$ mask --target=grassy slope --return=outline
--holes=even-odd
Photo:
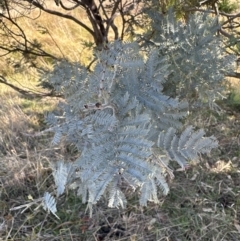
[[[240,125],[239,101],[230,107],[224,103],[221,103],[226,110],[222,117],[208,112],[202,114],[202,118],[194,120],[196,126],[203,126],[210,134],[214,134],[220,142],[220,148],[212,153],[211,157],[202,157],[202,162],[198,165],[185,172],[175,172],[175,179],[171,185],[171,193],[162,201],[161,205],[150,205],[146,208],[139,208],[136,196],[129,194],[129,203],[126,210],[108,209],[105,205],[104,200],[95,207],[92,220],[85,212],[86,205],[81,205],[81,201],[70,192],[59,201],[58,210],[59,220],[45,212],[42,208],[35,209],[38,203],[25,210],[21,209],[10,212],[13,207],[32,202],[32,200],[42,196],[44,191],[51,190],[53,183],[52,177],[48,167],[50,161],[62,158],[67,155],[74,159],[74,153],[70,153],[65,147],[54,148],[48,147],[51,140],[51,135],[34,138],[23,134],[43,129],[43,112],[52,110],[57,100],[46,99],[38,100],[25,99],[6,87],[1,86],[0,91],[1,98],[0,113],[0,160],[1,164],[0,177],[1,182],[0,191],[1,195],[0,204],[0,240],[27,240],[31,241],[40,240],[80,240],[127,240],[131,241],[146,240],[184,241],[190,240],[229,241],[240,240],[240,196],[239,192],[240,180],[239,172],[240,151],[239,147]],[[45,16],[39,20],[38,25],[45,26],[52,35],[41,35],[36,29],[37,24],[27,20],[24,24],[28,27],[28,34],[38,38],[41,43],[43,39],[47,49],[57,53],[61,56],[62,52],[72,61],[84,61],[89,59],[79,43],[83,36],[86,41],[88,36],[74,25],[70,25],[63,20]],[[24,86],[29,86],[29,80],[35,86],[37,73],[33,71],[17,70],[1,61],[2,71],[6,71],[11,80]],[[51,68],[51,63],[45,62],[42,58],[40,64]],[[55,46],[61,46],[61,51]]]

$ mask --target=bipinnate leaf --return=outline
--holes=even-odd
[[[56,201],[55,199],[50,193],[46,192],[44,193],[43,202],[43,206],[44,210],[48,211],[46,212],[51,212],[53,215],[59,219],[60,219],[56,214],[57,211],[56,206]]]

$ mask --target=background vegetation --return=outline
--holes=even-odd
[[[224,109],[223,114],[212,113],[206,110],[201,113],[201,118],[192,116],[191,123],[205,129],[210,135],[214,134],[219,141],[219,148],[210,156],[202,161],[200,165],[192,167],[185,172],[180,171],[176,172],[170,195],[163,199],[161,205],[151,205],[146,208],[140,208],[136,197],[129,192],[130,201],[126,210],[108,209],[104,202],[98,204],[95,208],[92,219],[85,212],[85,207],[77,197],[71,192],[62,197],[58,207],[60,220],[46,213],[43,209],[33,205],[28,208],[11,211],[10,209],[23,204],[30,203],[42,195],[45,190],[54,184],[49,166],[50,162],[64,158],[74,159],[75,153],[67,147],[63,146],[56,148],[49,147],[51,135],[32,137],[27,134],[40,131],[45,128],[44,113],[54,110],[59,98],[50,90],[39,86],[39,71],[46,72],[52,69],[55,61],[63,58],[71,62],[78,61],[88,66],[94,58],[91,49],[97,45],[92,35],[86,30],[71,20],[41,11],[40,13],[37,7],[27,8],[32,1],[10,1],[1,0],[0,4],[3,10],[0,14],[1,25],[0,32],[0,93],[1,97],[0,112],[0,161],[1,165],[0,174],[0,236],[2,240],[148,240],[240,240],[240,196],[239,192],[240,180],[240,147],[240,82],[238,72],[226,79],[226,84],[229,85],[228,98],[218,104]],[[239,3],[235,1],[224,1],[219,2],[209,1],[178,1],[146,1],[146,6],[156,7],[160,11],[165,11],[171,4],[180,18],[187,20],[188,14],[197,11],[210,11],[214,14],[220,11],[219,19],[221,23],[228,22],[222,27],[220,34],[225,34],[226,51],[239,53],[240,49],[239,31]],[[138,37],[138,33],[148,30],[150,40],[152,32],[140,20],[146,21],[144,15],[138,15],[138,22],[126,22],[126,27],[123,32],[123,18],[118,14],[114,20],[119,29],[120,36],[126,40]],[[77,7],[69,13],[90,26],[87,12],[83,8]],[[66,13],[63,9],[57,6],[54,1],[47,1],[47,8],[62,13]],[[114,40],[116,33],[112,30],[108,34],[108,41]],[[16,38],[13,33],[18,34],[23,29],[25,38]],[[131,11],[126,17],[127,20],[136,13]],[[144,6],[140,1],[133,9]],[[12,7],[10,18],[6,7]],[[25,41],[29,41],[26,50]],[[226,22],[232,17],[234,21]],[[131,26],[127,29],[127,23]]]

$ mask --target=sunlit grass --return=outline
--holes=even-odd
[[[240,89],[233,89],[229,96],[229,104],[231,105],[240,107]]]
[[[48,14],[43,12],[39,16],[39,11],[35,10],[26,18],[22,18],[18,19],[18,23],[24,30],[24,32],[29,40],[40,44],[42,49],[48,53],[58,58],[64,58],[74,62],[79,62],[87,66],[92,59],[92,50],[84,45],[84,42],[93,42],[93,37],[84,29],[72,21],[67,19]],[[1,58],[0,69],[1,67],[1,74],[5,76],[10,76],[21,68],[28,67],[25,63],[20,53],[13,53]],[[49,58],[38,57],[34,62],[37,63],[38,67],[47,69],[51,69],[54,62]],[[89,23],[85,12],[82,9],[78,9],[70,13],[73,15],[81,19],[89,26]]]
[[[229,78],[228,80],[229,84],[229,88],[230,94],[229,92],[228,102],[230,106],[236,107],[240,107],[240,83],[239,79],[235,78]],[[238,69],[238,73],[240,70],[240,66]]]
[[[74,62],[80,62],[86,65],[88,60],[87,51],[90,55],[89,49],[85,49],[83,45],[83,41],[93,41],[92,36],[84,29],[72,21],[63,18],[48,14],[43,12],[40,17],[33,21],[33,20],[26,18],[23,19],[23,26],[29,26],[26,29],[26,33],[31,39],[35,39],[42,44],[43,48],[48,52],[57,57],[64,58]],[[88,25],[89,25],[86,14],[81,8],[71,12],[71,14],[77,18],[81,15],[81,20]]]

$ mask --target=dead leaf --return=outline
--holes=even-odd
[[[195,173],[191,179],[189,180],[193,181],[196,180],[196,179],[198,175],[198,173]]]
[[[203,208],[202,210],[205,212],[213,212],[215,211],[211,208]]]

